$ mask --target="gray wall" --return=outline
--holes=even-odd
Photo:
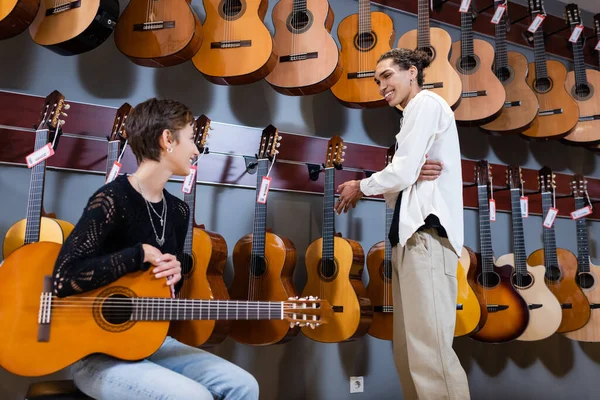
[[[128,61],[116,48],[112,39],[93,51],[77,57],[62,57],[38,46],[26,34],[0,43],[0,89],[45,96],[56,87],[71,100],[118,107],[125,101],[135,104],[153,96],[176,98],[188,104],[196,115],[203,113],[215,121],[262,128],[271,122],[282,131],[327,137],[338,133],[347,141],[386,146],[392,145],[398,127],[398,115],[388,108],[373,110],[353,110],[342,107],[330,92],[297,98],[279,95],[264,82],[238,87],[222,87],[208,83],[190,63],[165,69],[140,68]],[[400,387],[392,359],[391,343],[366,336],[357,342],[338,344],[321,344],[299,336],[287,344],[257,348],[240,345],[229,339],[211,351],[234,362],[254,374],[261,385],[261,399],[382,399],[402,399]],[[530,343],[516,342],[500,345],[483,344],[466,338],[457,338],[455,347],[468,374],[473,399],[591,399],[596,390],[594,378],[600,374],[600,344],[581,344],[556,335],[546,340]],[[528,142],[518,137],[491,137],[475,129],[460,129],[463,159],[485,159],[498,163],[519,163],[522,167],[537,168],[545,164],[560,172],[600,176],[598,158],[589,151],[552,142]],[[268,223],[275,232],[292,240],[299,253],[294,279],[299,293],[305,285],[304,252],[310,242],[319,237],[322,218],[321,196],[307,194],[272,192],[269,201]],[[254,189],[199,185],[198,193],[197,221],[222,234],[231,250],[238,239],[252,230]],[[103,176],[61,171],[48,171],[44,208],[73,223],[77,221],[88,198],[103,182]],[[337,217],[337,230],[361,243],[365,251],[383,238],[384,209],[382,201],[364,201],[348,214]],[[0,165],[0,186],[2,190],[0,213],[0,235],[25,213],[29,174],[26,168]],[[0,368],[0,399],[22,399],[28,384],[35,380],[14,376]],[[510,216],[501,212],[492,228],[496,256],[510,252]],[[575,225],[569,219],[560,219],[556,223],[558,245],[576,252]],[[524,221],[528,253],[541,247],[541,218],[533,216]],[[465,244],[478,250],[477,212],[465,210]],[[395,43],[402,34],[416,26],[416,17],[372,6],[385,11],[393,18],[396,31]],[[335,14],[334,37],[339,21],[358,10],[355,0],[331,0]],[[365,393],[350,395],[348,377],[357,375],[365,376]],[[599,255],[596,238],[600,232],[599,223],[589,222],[592,259]],[[203,20],[203,6],[196,0],[193,8]],[[233,274],[230,258],[225,281],[231,282]],[[168,184],[172,193],[181,193],[179,183]],[[275,3],[271,1],[266,25],[273,31],[270,12]],[[459,30],[447,27],[454,41],[459,38]],[[518,48],[531,60],[534,55],[530,49]],[[51,377],[69,377],[66,369]],[[365,272],[364,283],[369,283]]]

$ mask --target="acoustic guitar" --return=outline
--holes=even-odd
[[[537,96],[539,105],[538,113],[531,126],[522,133],[525,137],[535,139],[557,139],[566,136],[577,124],[579,116],[579,110],[576,102],[567,92],[564,84],[567,72],[565,67],[561,62],[553,60],[547,60],[545,49],[543,28],[543,24],[533,33],[534,51],[534,62],[529,63],[529,73],[527,79],[528,84]],[[530,13],[533,20],[542,13],[543,0],[528,0]]]
[[[577,275],[575,281],[582,290],[590,304],[591,310],[590,318],[584,326],[576,330],[564,333],[565,336],[571,339],[586,342],[600,342],[600,289],[597,284],[600,273],[600,266],[593,265],[589,253],[589,242],[587,230],[587,225],[585,216],[576,220],[577,250]],[[587,182],[582,174],[575,174],[572,183],[575,211],[590,205],[588,201],[589,197],[587,191]]]
[[[508,3],[503,0],[495,0],[496,10],[500,5],[506,8],[500,20],[495,26],[495,58],[493,68],[495,74],[504,87],[506,94],[506,99],[501,112],[496,119],[479,127],[483,130],[492,133],[507,134],[518,133],[530,127],[537,114],[539,107],[537,98],[526,82],[528,71],[527,59],[522,53],[513,51],[507,52],[506,34],[508,19]]]
[[[596,89],[600,89],[600,71],[590,69],[586,69],[583,54],[583,43],[585,39],[582,32],[575,44],[571,42],[574,59],[574,70],[567,73],[567,76],[564,84],[566,89],[577,103],[579,110],[579,119],[573,131],[563,138],[564,140],[575,144],[584,144],[589,145],[600,144],[600,94],[597,93]],[[566,5],[565,10],[567,21],[573,31],[582,25],[578,6],[574,3]]]
[[[36,44],[43,46],[58,54],[68,56],[80,54],[94,49],[103,43],[113,32],[119,18],[119,5],[118,0],[93,0],[65,2],[58,2],[54,0],[41,0],[39,9],[34,20],[29,27],[30,36]]]
[[[326,323],[331,314],[331,307],[326,300],[293,298],[278,302],[252,301],[232,301],[170,298],[171,292],[164,279],[156,279],[151,269],[128,274],[109,285],[81,294],[60,298],[53,295],[52,273],[61,245],[49,242],[37,242],[20,248],[5,260],[0,272],[0,318],[4,325],[0,333],[0,366],[14,374],[24,376],[40,376],[56,372],[93,353],[102,353],[124,360],[140,360],[153,354],[164,342],[171,321],[190,320],[283,320],[286,324],[316,326]]]
[[[199,51],[193,56],[192,61],[195,67],[212,83],[226,85],[249,84],[265,78],[275,67],[278,55],[275,51],[272,36],[263,22],[268,8],[268,0],[203,0],[206,17],[204,24],[205,37]]]
[[[367,255],[367,267],[370,279],[366,288],[367,296],[370,300],[373,306],[373,314],[372,321],[369,327],[368,334],[382,340],[392,340],[393,336],[393,307],[392,284],[392,247],[388,237],[394,212],[393,208],[385,206],[385,225],[384,240],[374,244],[369,251]],[[386,166],[391,162],[395,153],[395,145],[391,145],[386,152]]]
[[[335,170],[342,167],[344,148],[342,139],[338,136],[334,136],[328,142],[324,166],[325,181],[324,186],[322,237],[312,242],[306,250],[305,257],[307,280],[302,296],[316,296],[329,301],[334,311],[327,325],[302,330],[304,335],[313,340],[320,342],[331,343],[355,340],[366,334],[373,317],[373,307],[362,282],[362,275],[364,263],[364,251],[358,242],[335,235]]]
[[[203,39],[203,30],[201,22],[190,6],[191,0],[131,0],[121,15],[115,33],[115,41],[117,48],[135,64],[148,67],[166,67],[180,64],[191,59],[199,49]]]
[[[521,170],[519,166],[508,166],[507,171],[507,183],[510,190],[513,246],[513,254],[502,255],[497,261],[498,264],[512,266],[514,270],[512,277],[512,284],[527,303],[529,307],[530,318],[527,328],[517,339],[523,341],[532,341],[544,339],[555,333],[561,324],[562,316],[562,309],[558,300],[544,283],[545,269],[544,265],[527,265],[527,259],[522,217],[521,196],[523,185]]]
[[[431,28],[429,21],[429,0],[418,0],[418,4],[417,29],[411,30],[403,34],[400,38],[396,47],[401,48],[418,49],[426,52],[432,58],[429,67],[424,70],[424,80],[423,89],[431,90],[442,97],[453,109],[457,107],[461,99],[462,87],[461,79],[456,71],[449,62],[449,57],[452,43],[449,33],[443,29],[439,28]]]
[[[0,4],[0,40],[11,38],[18,35],[26,30],[33,21],[37,13],[40,4],[40,0],[3,0]]]
[[[501,112],[506,100],[506,93],[502,84],[492,70],[492,64],[494,60],[494,48],[486,41],[473,38],[472,25],[473,20],[472,5],[469,5],[468,12],[461,13],[461,40],[452,44],[450,63],[455,68],[462,82],[461,102],[454,111],[456,121],[460,123],[479,124],[489,122],[497,117]]]
[[[18,221],[9,228],[5,236],[3,244],[3,257],[6,258],[17,249],[27,244],[42,241],[48,241],[62,244],[74,228],[73,224],[56,218],[55,214],[46,214],[43,209],[43,204],[46,168],[46,160],[45,159],[31,167],[30,184],[26,212],[26,218]],[[47,153],[56,151],[62,131],[61,127],[65,121],[59,118],[68,116],[62,111],[70,109],[70,105],[66,103],[63,94],[55,90],[46,97],[36,127],[34,150],[35,155],[31,157],[32,159]]]
[[[386,14],[382,12],[370,12],[370,0],[358,0],[359,7],[358,14],[352,14],[343,19],[339,24],[337,33],[341,48],[340,56],[343,73],[340,78],[331,88],[332,94],[344,105],[351,108],[373,108],[387,106],[386,101],[373,81],[378,58],[384,53],[390,50],[394,40],[395,32],[392,19]]]
[[[475,167],[475,178],[478,192],[480,252],[477,256],[476,268],[469,269],[468,274],[469,282],[479,298],[484,299],[488,313],[485,325],[477,332],[471,335],[474,340],[492,343],[508,342],[521,336],[527,328],[529,321],[529,312],[528,305],[512,284],[513,268],[509,265],[502,265],[494,261],[492,246],[488,191],[492,184],[491,168],[486,160],[480,160]]]
[[[230,288],[231,299],[244,300],[280,301],[298,295],[292,281],[293,272],[296,264],[296,251],[292,242],[286,238],[267,231],[267,197],[262,196],[261,191],[268,177],[269,165],[277,153],[281,138],[275,126],[269,125],[262,133],[258,152],[256,169],[257,179],[253,232],[238,240],[233,249],[234,278]],[[267,345],[287,342],[299,333],[299,329],[290,325],[284,321],[234,321],[231,327],[230,336],[238,342],[251,345]]]
[[[463,246],[458,262],[457,271],[457,294],[456,317],[454,336],[458,337],[472,334],[476,332],[484,326],[487,320],[488,310],[484,299],[479,297],[473,289],[474,282],[469,281],[468,276],[468,272],[477,265],[477,258],[474,252],[470,248]]]
[[[528,265],[544,265],[546,269],[544,282],[558,300],[562,309],[561,323],[556,332],[562,333],[573,331],[581,328],[587,324],[591,314],[590,305],[577,282],[577,269],[578,261],[574,254],[568,250],[556,247],[555,232],[554,224],[543,227],[543,249],[537,250],[530,254],[527,261]],[[549,167],[544,167],[538,172],[542,204],[542,210],[545,221],[551,211],[556,211],[555,198],[555,175]]]
[[[202,226],[195,223],[196,196],[196,175],[194,170],[193,182],[189,187],[189,192],[184,190],[184,201],[188,204],[190,211],[187,234],[184,243],[183,259],[181,263],[183,284],[176,298],[185,299],[229,300],[229,295],[223,279],[223,275],[228,253],[228,249],[225,239],[217,233],[209,231]],[[181,342],[194,347],[206,347],[220,344],[226,337],[230,328],[230,321],[224,320],[190,320],[186,321],[173,321],[170,326],[169,335]],[[204,154],[209,150],[206,146],[210,124],[210,119],[202,114],[195,122],[195,141],[200,154]],[[198,160],[198,156],[194,161]]]
[[[596,43],[600,43],[600,13],[596,13],[593,18],[594,22],[594,28],[596,35],[597,40],[598,42]],[[587,148],[595,152],[600,152],[600,144],[591,144],[593,145],[588,145]],[[600,51],[597,51],[598,57],[598,61],[599,69],[600,71]]]
[[[332,9],[327,1],[307,0],[283,0],[278,2],[273,9],[272,16],[275,31],[274,40],[275,52],[278,56],[276,65],[273,70],[265,79],[277,92],[287,95],[306,95],[319,93],[330,88],[340,77],[342,73],[339,58],[339,50],[336,43],[330,33],[333,24],[334,14]]]

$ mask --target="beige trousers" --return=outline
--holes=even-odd
[[[448,240],[439,236],[433,228],[413,234],[404,247],[395,246],[392,252],[393,274],[392,274],[394,322],[393,345],[395,365],[398,371],[405,400],[469,400],[470,396],[466,374],[452,347],[456,315],[457,282],[456,275],[458,257],[452,250]]]

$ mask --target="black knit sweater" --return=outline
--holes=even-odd
[[[128,273],[148,269],[151,263],[144,263],[144,252],[141,244],[151,244],[162,252],[175,255],[181,263],[189,215],[188,204],[163,190],[167,207],[165,234],[165,241],[162,246],[158,246],[144,199],[130,184],[126,175],[121,175],[112,182],[101,187],[89,200],[80,219],[62,247],[54,268],[54,293],[59,297],[86,292],[110,284]],[[158,237],[163,236],[159,218],[150,210]],[[163,202],[152,203],[157,213],[161,214]],[[176,286],[176,292],[181,286],[182,280]]]

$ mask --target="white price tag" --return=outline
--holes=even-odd
[[[558,213],[558,209],[551,207],[548,211],[543,223],[543,226],[547,228],[551,228],[552,227],[556,217]]]
[[[590,206],[586,206],[582,208],[571,212],[571,218],[574,220],[578,219],[591,214],[592,212],[592,210]]]
[[[584,28],[584,26],[582,25],[577,25],[573,30],[569,39],[570,42],[575,43],[577,42]]]
[[[494,199],[490,199],[489,202],[490,220],[491,221],[496,221],[496,206],[495,201]]]
[[[469,11],[470,3],[471,5],[471,0],[462,0],[461,3],[459,10],[459,12],[463,13],[467,13]]]
[[[190,168],[190,172],[186,177],[182,186],[182,192],[189,194],[191,191],[192,187],[195,182],[195,179],[197,170],[197,166],[191,166]]]
[[[495,12],[491,21],[491,23],[496,24],[498,24],[500,21],[506,9],[506,5],[502,5],[502,4],[498,6]]]
[[[108,175],[106,179],[105,184],[113,181],[118,175],[122,166],[122,164],[116,161],[115,160]]]
[[[266,176],[262,178],[262,181],[257,200],[258,203],[264,204],[266,203],[271,182],[271,178]]]
[[[538,14],[532,22],[530,26],[528,27],[528,31],[532,33],[535,33],[542,23],[545,18],[545,15]]]
[[[595,47],[595,50],[600,51],[600,39]]]
[[[50,157],[54,155],[54,151],[50,142],[48,144],[34,152],[26,156],[26,162],[29,169],[36,165]]]
[[[528,197],[526,196],[521,196],[520,199],[521,216],[524,218],[527,218],[528,216]]]

